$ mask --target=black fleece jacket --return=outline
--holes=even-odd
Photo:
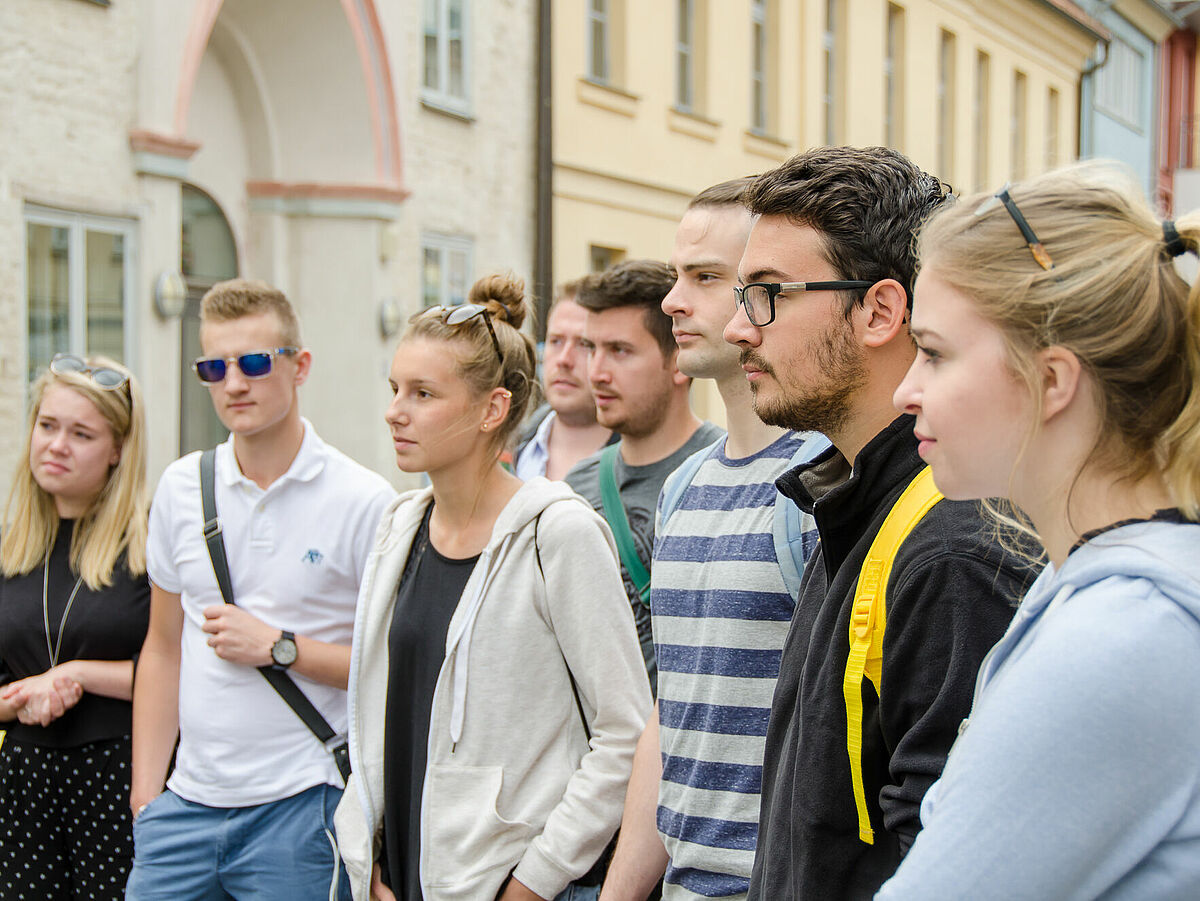
[[[998,545],[976,502],[940,501],[912,531],[899,550],[888,583],[881,689],[878,698],[870,681],[863,679],[863,780],[875,840],[872,846],[860,841],[846,742],[846,719],[842,683],[849,647],[849,619],[860,567],[881,524],[902,491],[924,466],[916,451],[912,416],[897,418],[859,453],[853,472],[836,449],[779,477],[779,490],[816,519],[821,544],[807,567],[783,655],[766,741],[760,830],[749,899],[810,899],[823,901],[869,898],[895,870],[920,829],[919,805],[928,787],[939,776],[962,719],[968,715],[979,663],[1005,630],[1023,590],[1037,572]]]

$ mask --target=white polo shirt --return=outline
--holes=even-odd
[[[180,745],[168,787],[184,799],[214,807],[241,807],[283,799],[318,784],[342,785],[331,755],[254,667],[222,661],[207,644],[202,610],[223,603],[204,540],[198,451],[171,463],[158,485],[151,511],[147,556],[148,577],[160,588],[181,595],[184,618],[179,681]],[[302,447],[286,473],[264,490],[240,473],[230,439],[216,448],[216,500],[236,603],[270,625],[326,642],[350,644],[359,583],[383,509],[396,494],[387,481],[323,442],[306,420]],[[291,673],[294,680],[337,732],[346,730],[346,692]]]

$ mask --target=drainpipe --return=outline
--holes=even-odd
[[[1093,131],[1091,109],[1085,110],[1083,105],[1084,85],[1087,80],[1091,79],[1095,72],[1105,66],[1109,60],[1110,39],[1103,39],[1098,43],[1102,52],[1100,58],[1090,61],[1082,70],[1077,89],[1077,108],[1079,112],[1080,122],[1077,138],[1076,158],[1084,158],[1085,132],[1090,139]],[[1087,13],[1097,19],[1112,8],[1117,0],[1100,0],[1093,6],[1085,7]]]
[[[549,305],[553,298],[552,166],[551,51],[551,0],[538,0],[538,16],[535,145],[536,149],[535,172],[535,238],[534,261],[534,295],[536,306],[536,336],[538,341],[544,340],[546,319]]]

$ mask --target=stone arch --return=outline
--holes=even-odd
[[[173,115],[173,132],[180,137],[188,133],[189,117],[202,62],[207,52],[221,53],[225,67],[238,75],[240,105],[251,142],[252,179],[268,182],[372,185],[397,190],[403,189],[401,144],[389,58],[373,0],[289,0],[285,15],[275,0],[201,0],[194,7],[183,49]]]

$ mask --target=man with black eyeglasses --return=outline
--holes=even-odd
[[[783,653],[767,732],[759,832],[749,899],[868,899],[895,870],[918,832],[920,801],[941,770],[960,723],[968,712],[978,665],[1009,623],[1029,571],[1001,547],[975,504],[940,500],[919,456],[913,416],[898,416],[891,397],[916,355],[907,322],[914,273],[913,234],[927,214],[945,200],[944,186],[896,152],[882,148],[825,147],[806,152],[758,178],[745,194],[744,204],[757,216],[739,267],[735,311],[724,337],[739,348],[757,414],[768,424],[825,433],[834,447],[778,479],[780,491],[816,520],[820,545],[807,566]]]
[[[136,858],[126,893],[129,900],[242,897],[299,901],[350,897],[331,824],[345,776],[346,687],[356,598],[377,523],[394,493],[386,481],[324,443],[299,412],[298,389],[310,373],[311,353],[302,346],[296,315],[283,293],[261,282],[237,280],[217,284],[202,300],[200,339],[205,355],[192,365],[232,437],[201,463],[201,453],[188,455],[169,466],[158,485],[151,513],[147,557],[151,589],[150,628],[135,672],[132,793]],[[175,767],[162,790],[177,737]]]

